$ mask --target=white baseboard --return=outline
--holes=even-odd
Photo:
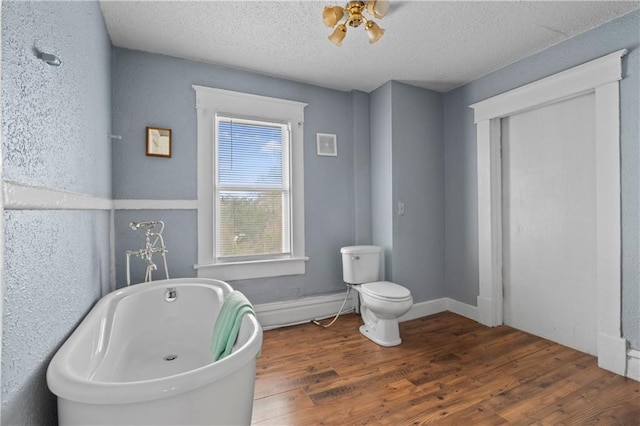
[[[637,381],[640,381],[640,350],[629,349],[627,352],[627,363],[626,376]]]
[[[328,318],[336,314],[344,301],[345,293],[334,294],[310,297],[294,300],[256,305],[255,308],[258,319],[262,326],[266,330],[286,326],[306,323],[316,319]],[[446,311],[450,311],[457,314],[477,321],[477,308],[449,298],[441,298],[414,304],[408,313],[399,318],[400,322],[407,321]],[[352,291],[345,305],[344,311],[350,311],[356,302],[356,293]]]
[[[447,298],[447,310],[470,319],[474,321],[478,322],[478,308],[450,298]]]
[[[447,309],[447,298],[442,298],[433,300],[422,302],[415,303],[412,307],[409,312],[399,318],[399,322],[403,322],[427,316],[446,311]]]
[[[476,307],[458,301],[450,298],[441,298],[434,300],[416,303],[408,313],[399,318],[399,322],[407,321],[427,316],[446,311],[449,311],[473,320],[478,322],[478,312]]]
[[[262,304],[255,306],[256,315],[264,330],[305,323],[309,322],[313,320],[331,317],[337,313],[345,298],[345,293],[337,293],[335,294],[316,296],[287,301]],[[355,291],[350,293],[349,298],[345,304],[344,310],[349,311],[353,309],[355,299],[354,295]]]

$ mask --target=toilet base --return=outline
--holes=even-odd
[[[380,320],[376,323],[375,328],[365,324],[361,325],[359,329],[363,335],[377,344],[384,347],[390,347],[400,345],[401,341],[399,334],[399,329],[397,321],[389,320]]]

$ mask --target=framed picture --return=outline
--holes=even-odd
[[[146,155],[149,156],[170,158],[172,154],[172,150],[171,129],[152,127],[146,127]]]
[[[317,133],[317,156],[337,156],[337,139],[335,134]]]

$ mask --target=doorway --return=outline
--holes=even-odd
[[[478,243],[479,294],[477,300],[478,318],[481,323],[490,326],[503,325],[503,218],[501,138],[502,120],[515,115],[584,95],[594,95],[595,147],[595,269],[597,349],[598,366],[625,376],[627,359],[627,344],[621,333],[621,235],[620,212],[620,161],[619,82],[622,78],[622,57],[629,53],[624,49],[472,105],[477,131]]]
[[[506,117],[501,120],[503,227],[503,261],[504,323],[513,327],[593,355],[597,355],[597,335],[596,266],[597,244],[596,234],[595,95],[591,93]]]

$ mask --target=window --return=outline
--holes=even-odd
[[[305,269],[304,242],[303,156],[303,108],[307,104],[198,86],[193,86],[196,92],[198,136],[198,261],[198,276],[230,280],[286,275],[303,274]]]
[[[214,170],[216,236],[216,258],[221,259],[234,259],[267,258],[290,254],[289,151],[289,131],[288,124],[282,124],[239,119],[221,116],[215,116],[215,157]]]

